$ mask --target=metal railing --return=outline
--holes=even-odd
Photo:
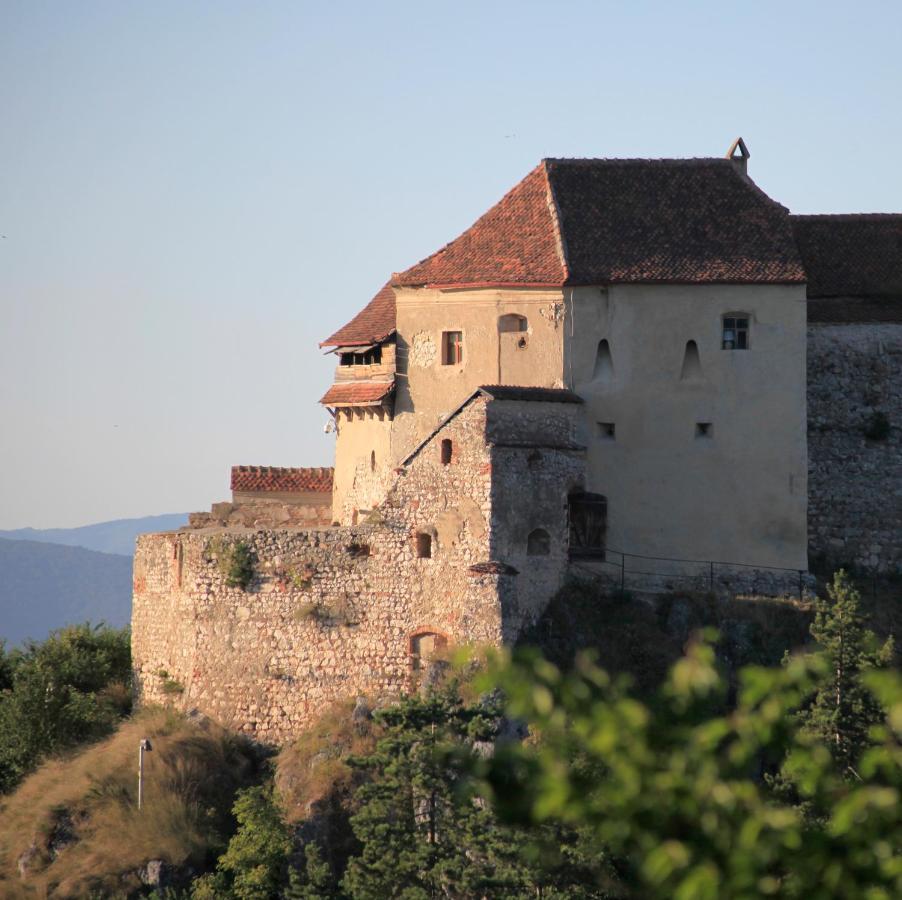
[[[731,570],[742,569],[765,572],[784,573],[787,585],[791,582],[797,590],[799,599],[804,600],[804,594],[806,570],[802,569],[745,563],[683,558],[661,557],[635,553],[605,547],[597,556],[580,555],[571,558],[571,565],[596,576],[600,573],[594,569],[589,569],[589,565],[603,566],[613,579],[619,578],[620,590],[625,591],[628,586],[627,577],[633,575],[652,580],[661,580],[667,584],[673,582],[685,582],[695,585],[706,584],[709,591],[714,592],[718,570],[722,576]],[[667,563],[680,564],[683,568],[679,570],[660,571],[656,563]],[[698,567],[690,571],[685,570],[686,566]],[[755,579],[751,582],[754,590]],[[632,568],[633,564],[642,568]],[[637,562],[628,564],[628,560]]]

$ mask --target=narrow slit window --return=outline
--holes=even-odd
[[[723,317],[722,340],[722,348],[729,350],[746,350],[749,346],[749,317],[745,314],[735,314]]]
[[[448,465],[451,463],[452,455],[452,443],[451,439],[442,439],[440,447],[440,459],[442,465]]]
[[[432,536],[427,533],[418,533],[416,536],[416,546],[417,558],[424,559],[432,558]]]
[[[463,363],[463,341],[462,332],[458,331],[446,331],[442,333],[442,365],[457,365]]]

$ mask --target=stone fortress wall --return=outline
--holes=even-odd
[[[584,478],[583,454],[576,441],[576,405],[498,401],[478,393],[405,461],[387,498],[363,525],[317,529],[198,528],[139,537],[135,561],[132,631],[133,661],[140,702],[168,702],[183,710],[197,709],[229,727],[268,742],[280,742],[298,733],[332,703],[354,695],[391,696],[406,690],[431,649],[445,645],[510,641],[535,616],[566,575],[566,494]],[[246,589],[228,586],[220,562],[239,541],[251,549],[255,559],[254,574]],[[514,549],[528,520],[549,532],[548,554],[527,558],[525,546]],[[520,428],[513,445],[497,447],[490,442],[494,419],[518,419]],[[505,551],[521,568],[495,556]],[[444,452],[443,441],[451,441],[450,460]],[[500,521],[492,523],[497,508],[504,511]]]
[[[850,565],[871,572],[902,574],[902,322],[824,323],[808,325],[808,354],[809,552],[812,565],[818,560],[829,566]]]

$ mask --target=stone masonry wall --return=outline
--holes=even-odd
[[[818,559],[829,565],[850,564],[873,572],[902,572],[902,323],[814,324],[808,327],[809,550],[813,564]],[[875,414],[882,413],[890,424],[889,434],[882,440],[870,438],[865,433],[876,424]]]
[[[492,512],[490,447],[485,442],[485,403],[480,399],[454,418],[406,467],[369,524],[318,530],[270,529],[205,529],[141,536],[136,553],[133,613],[133,660],[141,702],[169,702],[186,711],[195,708],[234,729],[268,742],[280,742],[296,734],[336,699],[363,694],[378,697],[395,695],[411,686],[411,643],[419,633],[439,633],[450,643],[501,643],[502,615],[499,598],[511,576],[490,564],[488,526]],[[256,557],[255,576],[246,590],[229,586],[219,564],[236,542],[244,542]],[[450,465],[442,464],[438,441],[451,438],[456,449]],[[431,557],[417,558],[417,533],[431,536]]]

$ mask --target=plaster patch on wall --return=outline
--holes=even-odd
[[[563,321],[565,313],[565,307],[563,301],[556,301],[547,306],[540,307],[539,311],[542,316],[557,329]]]
[[[431,334],[427,332],[419,332],[412,337],[409,355],[409,359],[412,364],[424,368],[430,366],[434,363],[436,356],[436,347],[435,342]]]

